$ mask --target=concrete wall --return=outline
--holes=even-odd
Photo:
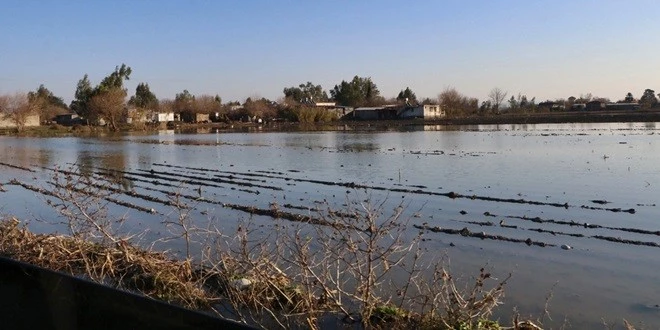
[[[0,115],[0,128],[16,128],[16,126],[14,122],[10,119],[4,115]],[[30,115],[27,119],[25,125],[25,127],[35,127],[40,126],[40,119],[39,115]]]

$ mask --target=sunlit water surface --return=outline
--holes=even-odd
[[[461,127],[417,126],[390,132],[351,132],[223,133],[185,134],[166,130],[155,135],[134,135],[92,138],[28,138],[0,137],[0,162],[30,168],[33,172],[0,165],[0,181],[7,192],[0,193],[0,212],[29,220],[33,230],[44,232],[66,232],[54,212],[37,193],[7,183],[13,179],[45,188],[53,173],[45,168],[77,166],[97,170],[120,170],[136,174],[124,177],[124,189],[165,198],[149,183],[129,179],[152,171],[169,173],[171,183],[176,183],[178,174],[207,178],[215,174],[233,175],[236,182],[251,182],[262,186],[249,187],[227,183],[201,187],[180,184],[180,189],[223,202],[269,208],[275,203],[309,206],[324,204],[340,210],[348,197],[383,202],[388,210],[403,202],[411,226],[424,224],[532,240],[554,245],[546,247],[430,232],[425,234],[428,240],[423,243],[431,255],[448,256],[454,273],[470,275],[486,264],[501,278],[512,272],[501,317],[508,318],[515,306],[523,315],[542,316],[547,296],[552,295],[548,308],[553,321],[544,321],[555,329],[566,322],[576,328],[600,326],[603,322],[620,324],[623,318],[651,328],[660,328],[660,275],[660,247],[601,240],[592,236],[618,238],[632,242],[660,243],[660,224],[660,132],[654,123],[630,123],[622,124],[577,124],[470,126]],[[114,212],[128,217],[122,229],[140,234],[144,243],[168,236],[161,220],[173,216],[171,207],[125,196],[125,200],[158,211],[154,215],[114,205]],[[192,216],[200,222],[212,220],[231,231],[237,220],[251,217],[246,213],[200,203]],[[497,199],[520,199],[539,203],[522,203],[431,195],[427,192],[482,196]],[[520,217],[598,225],[599,229],[524,220]],[[379,189],[353,189],[337,185],[317,184],[315,180],[362,185]],[[180,250],[182,246],[164,244],[164,248]],[[614,212],[610,209],[631,210],[635,212]],[[556,233],[530,231],[539,228]],[[564,250],[560,245],[569,245],[574,249]],[[516,228],[499,226],[501,221]],[[642,233],[616,228],[639,229]],[[477,224],[491,221],[494,225]],[[252,178],[260,181],[240,181]],[[267,224],[271,219],[259,219]]]

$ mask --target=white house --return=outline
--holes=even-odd
[[[399,115],[398,113],[399,118],[406,119],[414,118],[433,119],[443,118],[447,115],[443,108],[439,105],[433,104],[425,104],[421,105],[406,107],[400,110]]]
[[[175,116],[174,112],[153,112],[151,116],[151,121],[155,123],[176,121],[175,120]]]

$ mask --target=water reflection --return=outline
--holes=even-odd
[[[86,144],[79,145],[80,149],[76,153],[76,160],[73,166],[77,168],[78,172],[82,175],[88,177],[92,177],[97,174],[109,181],[119,186],[125,190],[129,190],[133,189],[134,185],[132,181],[125,178],[124,172],[129,168],[128,154],[131,150],[126,142],[120,141],[112,143],[112,147],[100,148],[91,148]],[[146,162],[149,158],[143,158]]]
[[[25,139],[18,139],[9,137],[11,138],[0,138],[0,149],[1,161],[10,163],[19,166],[28,168],[34,166],[44,167],[49,166],[53,158],[53,150],[45,149],[40,146],[35,140]]]

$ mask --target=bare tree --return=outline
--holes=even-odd
[[[462,94],[452,87],[448,87],[442,92],[438,96],[438,101],[442,108],[447,112],[448,116],[457,116],[464,115],[476,112],[478,109],[478,100],[475,98],[471,98]]]
[[[116,131],[118,130],[118,125],[120,121],[125,114],[125,105],[126,91],[120,88],[111,88],[102,92],[101,92],[93,97],[90,101],[89,106],[91,110],[99,114],[100,117],[107,121],[110,126],[111,130]]]
[[[264,98],[256,98],[248,98],[244,103],[244,107],[246,112],[248,116],[253,117],[260,118],[268,120],[273,118],[278,114],[275,108],[269,100]]]
[[[7,95],[0,95],[0,115],[4,115],[7,107],[8,106],[8,102],[9,96]]]
[[[16,93],[12,95],[6,95],[0,96],[0,118],[10,120],[16,127],[19,132],[23,130],[29,118],[29,116],[38,114],[38,109],[35,104],[30,103],[26,94],[22,93]]]
[[[221,112],[222,106],[220,98],[209,95],[201,95],[195,97],[194,103],[193,107],[197,113],[213,114],[217,112]]]
[[[491,91],[490,90],[489,97],[492,102],[493,108],[495,111],[499,111],[499,107],[505,99],[508,93],[507,91],[504,91],[498,87],[494,87]]]
[[[175,105],[173,100],[171,99],[162,99],[164,100],[160,100],[158,107],[158,111],[162,113],[169,112],[175,112]]]

